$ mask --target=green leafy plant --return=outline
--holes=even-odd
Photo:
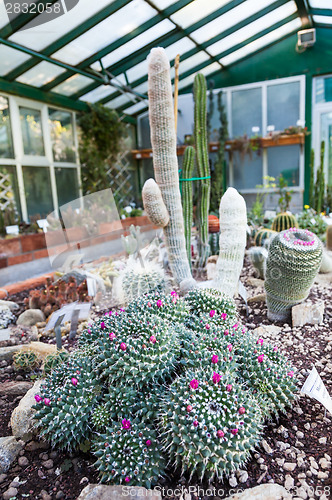
[[[262,184],[256,185],[257,192],[255,201],[251,209],[248,213],[248,223],[255,227],[263,225],[264,221],[264,206],[266,197],[269,189],[273,189],[276,188],[275,178],[271,176],[264,176],[262,180],[266,181]]]
[[[293,190],[288,189],[288,183],[285,178],[281,174],[277,179],[277,191],[279,195],[278,204],[280,212],[284,213],[288,211],[289,210],[289,206],[292,198]]]
[[[303,211],[296,215],[299,228],[303,229],[307,229],[318,236],[322,240],[324,240],[326,236],[326,232],[327,224],[320,213],[318,214],[314,209],[309,207],[309,205],[305,205]]]

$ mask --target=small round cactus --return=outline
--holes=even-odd
[[[216,315],[226,314],[236,320],[236,308],[234,300],[227,295],[215,289],[210,288],[208,289],[196,289],[189,292],[185,298],[185,300],[189,307],[192,314],[199,315],[203,313],[209,313],[213,317]]]
[[[40,360],[37,354],[33,351],[29,349],[27,350],[18,351],[18,352],[14,354],[13,359],[14,363],[14,367],[16,370],[31,371],[38,367],[40,363]]]
[[[48,374],[52,372],[56,367],[67,361],[69,355],[67,351],[63,350],[58,350],[54,353],[50,354],[46,356],[44,364],[44,374]]]
[[[279,232],[295,227],[293,228],[298,228],[298,223],[296,218],[293,214],[285,212],[286,213],[281,213],[277,215],[273,221],[272,226],[272,230],[275,231]]]
[[[255,233],[254,240],[255,246],[259,246],[257,247],[263,246],[266,241],[272,238],[277,235],[277,231],[276,231],[269,229],[260,229],[259,231]]]

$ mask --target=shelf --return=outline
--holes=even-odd
[[[265,148],[282,146],[298,144],[304,144],[305,140],[305,134],[293,134],[291,135],[281,135],[274,137],[267,136],[267,137],[255,139],[251,139],[250,141],[252,145],[258,148],[260,147]],[[141,149],[139,150],[132,150],[133,158],[137,160],[141,159],[145,159],[152,158],[152,149]],[[234,140],[226,140],[225,150],[229,152],[239,150],[238,141]],[[209,145],[209,152],[217,152],[219,147],[219,142],[210,142]],[[177,156],[182,156],[187,146],[188,145],[182,145],[177,147]]]

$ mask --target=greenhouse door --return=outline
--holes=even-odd
[[[324,163],[325,179],[326,185],[332,185],[332,77],[326,77],[324,78],[317,78],[314,87],[314,104],[313,125],[312,129],[313,133],[313,146],[315,154],[315,171],[319,168],[320,163],[321,145],[323,140],[325,144]]]

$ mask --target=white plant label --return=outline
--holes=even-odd
[[[266,210],[264,214],[264,219],[270,220],[275,218],[277,214],[276,211],[270,210]]]
[[[320,402],[332,415],[332,399],[327,390],[322,380],[315,367],[313,367],[304,384],[301,390],[301,393],[306,394]]]
[[[9,226],[6,226],[6,234],[11,235],[18,235],[19,233],[19,226],[17,225],[13,225]]]
[[[97,284],[95,279],[90,277],[88,277],[87,280],[87,285],[88,295],[91,297],[95,297],[95,296],[97,292]]]
[[[60,309],[54,312],[50,318],[44,331],[48,331],[54,329],[56,322],[59,317],[63,315],[63,320],[62,318],[61,324],[71,321],[72,315],[74,310],[79,310],[79,315],[78,319],[83,320],[88,319],[91,306],[91,303],[88,302],[84,303],[74,302],[64,306]]]

